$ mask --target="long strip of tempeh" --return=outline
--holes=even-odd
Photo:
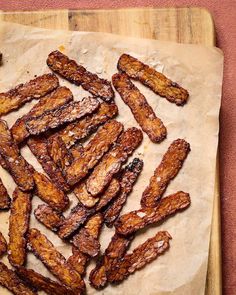
[[[72,246],[72,254],[67,260],[69,264],[71,264],[74,269],[82,276],[86,273],[85,272],[86,266],[90,258],[86,255],[80,252],[77,248],[78,247]]]
[[[1,177],[0,179],[0,210],[6,210],[10,208],[10,206],[11,200],[7,191],[3,183],[2,182]]]
[[[7,244],[6,240],[1,232],[0,233],[0,259],[7,251]]]
[[[37,159],[42,166],[44,170],[50,178],[55,185],[60,189],[64,191],[69,191],[69,187],[65,180],[61,171],[60,170],[53,161],[50,156],[47,149],[47,142],[45,138],[43,137],[32,138],[28,139],[27,144],[31,151]]]
[[[37,293],[31,290],[16,274],[13,270],[9,269],[8,268],[6,265],[1,262],[0,263],[0,285],[1,285],[6,288],[14,294],[17,295],[37,295]]]
[[[27,102],[33,99],[38,99],[44,96],[49,93],[55,89],[59,86],[59,81],[55,74],[45,74],[38,77],[24,84],[19,85],[5,93],[0,93],[0,116],[8,113],[14,110],[19,108]]]
[[[45,204],[41,204],[35,209],[34,214],[37,220],[51,230],[55,232],[58,230],[64,220],[64,219],[63,215],[58,212],[54,210],[49,206]]]
[[[131,192],[134,185],[138,177],[142,170],[143,166],[143,161],[137,158],[136,158],[126,166],[122,172],[120,178],[120,191],[118,195],[114,200],[111,205],[107,208],[104,214],[104,220],[105,222],[108,227],[112,227],[115,221],[118,217],[125,203],[128,196]]]
[[[78,292],[76,292],[68,287],[61,284],[61,283],[54,281],[47,277],[45,277],[31,269],[28,269],[24,267],[18,267],[16,270],[17,275],[28,285],[31,286],[37,290],[42,291],[49,295],[78,295]]]
[[[177,105],[182,106],[187,102],[189,95],[188,91],[183,88],[176,83],[167,78],[166,76],[158,72],[154,69],[143,63],[137,59],[127,54],[122,54],[118,62],[117,66],[120,71],[124,72],[131,78],[135,79],[139,81],[150,88],[154,92],[159,95],[166,98],[167,100],[176,104]]]
[[[171,145],[170,145],[161,162],[155,171],[153,176],[151,177],[149,185],[147,186],[142,195],[141,202],[141,207],[155,207],[165,191],[170,181],[177,175],[183,164],[187,156],[190,151],[190,145],[185,140],[181,139],[176,139],[178,140],[173,141]]]
[[[67,178],[67,182],[71,185],[73,185],[78,182],[86,176],[89,172],[98,162],[109,149],[116,141],[118,137],[123,130],[123,125],[119,122],[115,120],[111,120],[106,123],[101,127],[95,135],[90,141],[84,149],[83,155],[79,158],[75,160],[72,164],[66,171]]]
[[[16,188],[13,194],[13,197],[9,221],[9,235],[8,254],[8,258],[11,265],[16,266],[23,266],[26,261],[26,235],[28,231],[29,227],[29,222],[31,210],[31,194],[22,191],[18,188]]]
[[[24,158],[21,155],[18,147],[14,141],[9,130],[6,122],[2,120],[0,120],[0,153],[5,162],[8,171],[11,175],[16,183],[22,190],[27,191],[33,189],[34,185],[33,177],[32,176],[29,170],[28,165]]]
[[[14,124],[11,129],[12,135],[16,143],[20,143],[30,135],[27,129],[25,124],[26,120],[27,120],[36,116],[40,116],[44,114],[44,112],[52,111],[73,100],[73,95],[71,91],[67,88],[65,87],[58,87],[58,88],[49,94],[40,99],[40,101],[35,105],[33,107],[29,112],[17,120]]]
[[[95,168],[92,173],[89,177],[86,183],[88,191],[94,196],[95,196],[102,192],[109,183],[114,175],[120,171],[121,166],[140,144],[143,138],[142,131],[134,127],[128,129],[124,132],[120,136],[116,145],[104,156],[99,164]]]
[[[109,282],[114,283],[118,283],[126,279],[129,275],[142,268],[162,254],[169,248],[169,241],[171,237],[169,233],[165,231],[157,233],[154,237],[150,238],[142,244],[135,248],[130,254],[126,254],[122,259],[115,264],[113,268],[109,271],[107,276]]]
[[[149,137],[152,142],[156,143],[160,142],[166,138],[167,132],[166,128],[161,120],[156,115],[154,111],[147,101],[144,95],[140,92],[138,88],[134,85],[126,74],[120,73],[122,74],[117,74],[113,75],[112,79],[114,87],[118,92],[123,100],[129,107],[133,113],[134,117],[142,129]]]
[[[100,244],[98,240],[98,238],[103,221],[103,215],[100,213],[98,213],[89,218],[89,219],[82,229],[73,237],[72,242],[82,253],[86,254],[91,257],[94,257],[98,255],[100,248]]]
[[[81,119],[76,122],[72,123],[71,123],[56,133],[54,136],[60,136],[65,143],[67,147],[68,148],[69,148],[74,145],[77,141],[82,139],[86,137],[97,130],[98,127],[103,124],[110,119],[111,119],[117,115],[118,111],[117,105],[113,103],[109,104],[105,102],[101,103],[97,111],[98,112],[96,112]]]
[[[86,287],[81,277],[71,266],[66,260],[63,255],[59,252],[57,250],[52,243],[48,240],[46,236],[44,235],[38,230],[34,228],[29,231],[28,238],[28,244],[29,248],[35,255],[35,256],[39,258],[52,274],[53,274],[64,284],[68,286],[73,289],[82,290]]]
[[[36,195],[38,196],[51,207],[59,211],[64,211],[67,207],[69,203],[69,199],[67,195],[61,190],[45,175],[36,171],[34,171],[33,175],[35,183],[36,189]]]
[[[100,78],[95,74],[88,71],[82,66],[77,64],[75,60],[71,60],[65,55],[57,50],[50,53],[47,60],[47,64],[52,70],[60,75],[64,78],[77,85],[81,85],[84,89],[88,91],[95,96],[101,97],[105,101],[109,101],[114,98],[114,93],[110,82],[104,79]]]
[[[96,266],[91,272],[89,277],[90,283],[94,288],[99,289],[103,288],[106,286],[107,282],[107,274],[118,261],[123,257],[127,250],[133,238],[133,236],[128,237],[124,237],[120,236],[116,233],[112,238],[104,254],[97,263]]]
[[[141,229],[147,226],[164,220],[168,217],[184,209],[188,208],[191,202],[189,194],[181,191],[177,192],[177,193],[170,195],[159,201],[159,202],[156,208],[143,208],[138,210],[132,211],[123,215],[116,221],[115,225],[117,233],[124,235],[128,235],[132,234]]]
[[[83,101],[69,102],[69,103],[49,112],[46,112],[40,116],[35,117],[26,119],[26,127],[29,133],[33,135],[37,135],[46,131],[60,126],[74,121],[94,112],[98,108],[100,103],[96,98],[89,97],[82,100]]]

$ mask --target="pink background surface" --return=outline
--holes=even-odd
[[[217,37],[217,45],[223,50],[225,57],[225,61],[223,91],[223,95],[220,118],[220,170],[221,192],[222,216],[222,241],[223,263],[223,282],[224,294],[231,295],[236,294],[236,237],[236,85],[235,81],[236,71],[236,0],[216,0],[209,1],[205,0],[191,1],[179,0],[181,1],[143,0],[133,0],[129,1],[125,0],[114,1],[104,0],[97,1],[93,0],[88,1],[84,0],[77,1],[75,0],[65,0],[61,1],[55,0],[18,0],[0,0],[0,9],[5,10],[28,10],[66,8],[76,9],[87,8],[109,8],[132,7],[147,7],[192,6],[205,7],[212,13],[216,27]]]

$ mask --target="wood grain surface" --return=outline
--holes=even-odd
[[[153,8],[141,8],[137,9],[98,10],[82,10],[70,11],[66,10],[19,12],[0,12],[0,20],[7,21],[44,28],[70,30],[87,31],[106,32],[119,34],[129,36],[179,42],[180,43],[186,43],[210,45],[215,45],[215,35],[214,24],[211,15],[207,10],[200,8],[165,8],[161,9]],[[220,200],[219,185],[218,162],[217,160],[214,204],[213,217],[207,278],[205,295],[222,295],[221,269],[221,254],[220,231]]]

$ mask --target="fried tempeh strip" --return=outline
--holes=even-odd
[[[6,122],[2,120],[0,120],[0,153],[5,162],[8,172],[9,172],[20,189],[27,191],[33,189],[34,185],[33,177],[32,176],[30,172],[28,167],[28,163],[25,160],[21,155],[18,147],[14,141],[9,130]]]
[[[95,168],[92,173],[89,177],[86,183],[87,189],[93,196],[95,196],[102,192],[107,185],[108,185],[112,178],[114,174],[118,173],[121,168],[121,166],[139,145],[143,138],[142,131],[134,127],[128,129],[122,133],[118,140],[116,145],[104,156],[99,164]]]
[[[45,277],[31,269],[28,269],[24,267],[18,267],[16,270],[17,275],[25,282],[30,286],[31,286],[37,290],[42,291],[43,291],[47,294],[52,295],[78,295],[78,292],[73,291],[73,290],[66,286],[65,286],[58,282],[54,281],[47,277]]]
[[[104,216],[104,220],[106,224],[108,227],[112,227],[115,221],[118,217],[125,203],[128,196],[131,192],[134,185],[138,177],[142,170],[143,166],[143,161],[137,158],[136,158],[126,166],[122,172],[120,178],[120,191],[118,195],[114,200],[110,206],[105,210]]]
[[[91,272],[89,277],[90,283],[93,287],[99,290],[105,287],[107,283],[107,274],[118,261],[123,257],[127,250],[133,238],[133,236],[128,237],[124,237],[120,236],[116,233],[112,238],[104,254],[97,263],[96,266]]]
[[[71,91],[67,88],[65,87],[58,87],[58,88],[49,94],[40,99],[40,101],[35,105],[33,107],[29,112],[17,120],[14,124],[11,129],[12,135],[16,143],[20,143],[30,135],[27,129],[25,124],[26,120],[27,120],[36,116],[40,116],[44,114],[44,112],[52,111],[73,100],[73,95]]]
[[[6,240],[1,232],[0,233],[0,259],[7,251],[7,244]]]
[[[1,262],[0,263],[0,285],[1,285],[6,288],[14,294],[17,295],[37,295],[37,293],[33,291],[27,286],[25,284],[15,273],[13,270],[9,269],[8,268],[6,265]]]
[[[177,175],[183,164],[187,156],[190,151],[190,145],[185,140],[181,139],[176,139],[178,140],[173,141],[171,145],[170,145],[161,162],[155,171],[153,176],[151,177],[149,185],[147,186],[142,195],[141,202],[141,207],[156,207],[158,201],[162,196],[166,189],[170,181]]]
[[[98,240],[98,238],[103,221],[103,215],[100,213],[98,213],[89,218],[89,219],[83,228],[81,228],[79,232],[73,237],[72,242],[80,251],[81,252],[88,255],[89,256],[94,257],[98,255],[100,248],[100,244]]]
[[[79,86],[80,85],[86,90],[95,96],[101,97],[105,101],[109,101],[114,98],[114,93],[110,82],[104,79],[100,78],[95,74],[88,71],[82,66],[77,64],[75,60],[71,60],[65,55],[57,50],[50,53],[48,57],[47,62],[48,66],[55,72],[60,75],[64,78],[73,83]]]
[[[64,124],[72,122],[94,112],[99,106],[99,101],[95,98],[89,97],[82,100],[83,101],[69,102],[69,103],[49,112],[46,112],[40,116],[35,117],[26,119],[26,127],[29,133],[33,135],[37,135],[46,131],[54,128],[59,127]]]
[[[8,113],[19,108],[27,102],[33,99],[38,99],[44,96],[49,93],[55,89],[59,86],[59,81],[55,74],[45,74],[38,77],[24,84],[19,85],[5,93],[0,93],[0,116]]]
[[[82,144],[78,143],[74,145],[69,149],[70,154],[71,153],[73,157],[73,159],[74,159],[78,158],[82,156],[84,151],[84,146],[83,148]]]
[[[86,255],[80,252],[77,248],[78,247],[72,246],[72,252],[73,254],[67,260],[69,264],[71,264],[74,269],[82,276],[86,273],[85,272],[86,266],[90,258]]]
[[[128,277],[129,275],[142,268],[162,254],[169,248],[169,241],[171,237],[169,233],[165,231],[157,233],[154,237],[150,238],[142,244],[135,248],[130,254],[126,254],[121,260],[116,263],[112,269],[108,272],[107,277],[109,282],[113,283],[117,283],[122,281]]]
[[[13,194],[11,209],[9,220],[9,235],[8,254],[8,258],[11,265],[16,266],[24,266],[26,259],[26,235],[28,231],[29,227],[29,222],[31,210],[31,194],[22,191],[18,188],[16,188]]]
[[[156,115],[154,111],[147,101],[145,97],[139,90],[131,81],[126,74],[120,73],[122,74],[116,74],[112,76],[113,85],[120,95],[123,101],[128,105],[132,112],[136,120],[142,129],[149,137],[152,142],[156,143],[160,142],[166,138],[167,132],[166,128],[161,120]]]
[[[42,166],[44,170],[50,178],[55,185],[60,189],[67,192],[70,189],[64,178],[62,173],[60,170],[53,161],[50,156],[47,149],[47,142],[45,138],[43,137],[37,137],[33,138],[29,138],[27,142],[27,144],[31,151],[37,159]]]
[[[48,228],[53,231],[56,232],[64,220],[64,219],[63,215],[54,210],[49,206],[45,204],[41,204],[35,209],[34,214],[37,220],[47,227]]]
[[[71,266],[66,260],[63,255],[59,252],[57,250],[53,245],[47,238],[46,236],[42,234],[39,230],[34,228],[30,230],[28,236],[28,246],[31,251],[35,254],[35,256],[39,258],[52,274],[53,274],[64,284],[68,286],[73,289],[83,290],[85,286],[83,281],[80,276]]]
[[[1,177],[0,179],[0,210],[6,210],[10,208],[10,206],[11,200],[7,191],[3,183],[2,182]]]
[[[90,141],[84,149],[83,155],[72,163],[72,164],[66,171],[67,178],[67,182],[71,185],[73,185],[78,182],[86,176],[89,172],[98,162],[114,143],[117,139],[120,134],[123,130],[123,125],[119,122],[115,120],[111,120],[106,123],[101,127],[95,135]]]
[[[84,181],[78,184],[74,187],[73,191],[75,195],[78,199],[82,205],[88,208],[92,208],[93,207],[99,202],[100,198],[101,197],[93,197],[87,190],[86,186],[86,182]]]
[[[67,195],[61,190],[45,175],[36,171],[34,171],[33,175],[35,183],[36,189],[36,195],[38,196],[51,207],[59,211],[64,211],[67,207],[69,203],[69,199]]]
[[[168,217],[184,209],[188,208],[191,202],[189,194],[181,191],[177,192],[177,193],[170,195],[159,201],[159,202],[156,208],[143,208],[138,210],[132,211],[123,215],[115,222],[116,232],[122,235],[128,235],[132,234],[141,229],[147,226],[164,220]]]
[[[166,98],[169,101],[174,103],[179,106],[183,105],[187,102],[189,95],[188,91],[181,87],[176,83],[167,78],[166,76],[158,72],[154,69],[143,63],[137,59],[127,54],[122,54],[118,62],[117,66],[120,71],[124,72],[131,78],[135,79],[139,81],[150,88],[154,92],[159,95]]]

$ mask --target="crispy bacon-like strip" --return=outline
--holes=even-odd
[[[0,259],[7,251],[7,244],[6,240],[1,232],[0,233]]]
[[[46,236],[42,234],[39,230],[34,228],[29,231],[28,238],[28,243],[29,249],[33,252],[35,256],[39,258],[52,274],[54,274],[62,283],[71,288],[79,291],[84,290],[85,286],[84,282],[81,277],[71,266],[66,260],[63,255],[59,252],[57,250],[52,243],[48,240]]]
[[[110,82],[104,79],[100,78],[95,74],[88,71],[82,66],[77,64],[75,60],[71,60],[65,55],[57,50],[50,53],[48,57],[47,62],[48,66],[55,72],[60,75],[64,78],[73,83],[79,86],[80,85],[86,90],[95,96],[101,97],[105,101],[109,101],[114,98],[114,93]]]
[[[142,131],[134,127],[128,129],[122,133],[118,140],[116,145],[104,156],[99,164],[95,168],[92,173],[89,177],[86,183],[87,189],[93,196],[95,196],[102,192],[109,183],[114,175],[114,174],[118,173],[121,168],[121,166],[140,144],[143,138]]]
[[[97,263],[96,266],[91,272],[89,277],[90,283],[93,287],[99,290],[105,287],[107,283],[107,274],[118,261],[123,257],[127,250],[133,238],[133,236],[128,237],[124,237],[120,236],[116,233],[112,238],[104,254]]]
[[[110,206],[105,210],[104,216],[104,220],[106,224],[108,227],[112,227],[115,221],[118,217],[125,203],[128,196],[131,192],[134,185],[138,177],[142,170],[143,166],[143,161],[137,158],[136,158],[126,166],[122,172],[120,178],[120,191],[118,195],[114,200]]]
[[[169,241],[171,237],[167,231],[163,231],[157,233],[154,237],[150,238],[142,244],[133,250],[131,254],[126,254],[123,258],[114,265],[113,266],[112,270],[109,271],[107,275],[109,282],[113,283],[117,283],[122,281],[128,277],[129,275],[142,268],[162,254],[169,248]]]
[[[86,176],[89,172],[98,162],[109,149],[116,141],[118,137],[123,130],[123,125],[119,122],[115,120],[111,120],[106,123],[101,127],[95,135],[90,141],[84,149],[83,155],[79,158],[75,160],[72,164],[66,171],[67,178],[67,182],[71,185],[73,185],[78,182]]]
[[[86,273],[85,272],[86,266],[90,258],[89,257],[78,250],[77,247],[73,246],[72,247],[72,254],[67,260],[69,264],[71,264],[74,269],[82,276]]]
[[[134,117],[142,129],[149,137],[152,142],[156,143],[160,142],[166,138],[167,132],[166,128],[161,120],[156,115],[152,108],[148,103],[144,95],[140,92],[138,88],[134,85],[126,74],[120,73],[122,74],[117,74],[113,75],[112,79],[114,87],[118,92],[123,100],[129,107],[133,113]]]
[[[32,176],[30,172],[28,167],[28,163],[25,160],[21,155],[18,147],[14,141],[9,130],[6,122],[2,120],[0,120],[0,153],[5,162],[8,172],[9,172],[20,189],[27,191],[33,189],[34,185],[33,177]]]
[[[60,170],[53,161],[50,156],[47,149],[47,140],[43,137],[37,137],[33,138],[29,138],[27,142],[27,144],[31,151],[37,159],[38,161],[42,166],[44,170],[50,178],[55,185],[60,189],[67,192],[70,189],[64,178],[62,173]]]
[[[68,287],[61,284],[61,283],[54,281],[47,277],[45,277],[31,269],[28,269],[24,267],[18,267],[16,270],[17,275],[28,285],[36,289],[36,290],[43,291],[47,294],[52,295],[78,295],[78,292],[76,292]]]
[[[45,112],[45,113],[39,116],[27,119],[26,120],[26,127],[29,133],[33,135],[37,135],[41,133],[45,132],[50,129],[53,129],[59,127],[64,124],[72,122],[94,112],[99,106],[99,101],[95,98],[89,97],[82,100],[83,101],[70,102],[56,109],[49,112]]]
[[[100,248],[100,244],[98,240],[98,238],[103,221],[103,215],[100,213],[98,213],[89,218],[89,219],[83,228],[81,228],[79,232],[73,237],[72,242],[80,251],[81,252],[88,255],[89,256],[94,257],[98,255]]]
[[[154,69],[143,63],[137,59],[127,54],[122,54],[118,62],[117,66],[120,71],[124,72],[131,78],[135,79],[139,81],[150,88],[154,92],[159,95],[166,98],[169,101],[174,103],[179,106],[183,105],[187,102],[189,95],[188,91],[181,87],[176,83],[167,78],[166,76],[158,72]]]
[[[19,85],[5,93],[0,93],[0,116],[8,113],[14,110],[19,108],[27,102],[33,99],[38,99],[44,96],[49,93],[55,89],[59,86],[59,82],[57,77],[53,74],[45,74],[38,77],[24,84]]]
[[[190,145],[185,140],[181,139],[176,139],[178,140],[173,141],[169,147],[162,160],[160,164],[156,169],[153,176],[151,177],[149,185],[147,186],[142,195],[141,202],[141,207],[156,207],[159,199],[161,198],[167,187],[170,181],[177,175],[183,164],[187,156],[190,151]]]
[[[59,190],[57,186],[53,184],[53,182],[45,175],[36,171],[34,171],[33,175],[35,183],[36,189],[36,195],[38,196],[51,207],[59,211],[64,211],[67,207],[69,203],[69,199],[68,197],[63,191]]]
[[[1,177],[0,179],[0,210],[6,210],[10,208],[10,206],[11,200],[7,191],[3,183],[2,182]]]
[[[54,210],[49,206],[45,204],[41,204],[35,209],[34,214],[37,220],[51,230],[56,232],[64,220],[64,219],[63,215]]]
[[[13,194],[13,197],[9,221],[9,235],[8,254],[8,258],[11,265],[16,266],[24,266],[26,259],[26,235],[28,231],[29,226],[29,222],[31,210],[31,194],[22,191],[18,188],[16,188]]]
[[[159,202],[156,208],[143,208],[138,210],[132,211],[123,215],[116,221],[115,225],[117,233],[124,235],[128,235],[132,234],[141,229],[147,226],[164,220],[168,217],[190,206],[190,198],[189,194],[181,191],[177,192],[177,193],[170,195],[159,201]]]
[[[73,95],[71,91],[67,88],[65,87],[58,87],[58,88],[49,94],[40,99],[40,101],[35,105],[33,107],[29,112],[17,120],[12,127],[11,130],[12,135],[16,143],[20,143],[30,135],[27,129],[25,124],[26,120],[27,120],[36,116],[40,116],[44,114],[44,112],[52,111],[73,100]]]
[[[0,285],[1,285],[6,288],[14,294],[17,295],[37,295],[37,293],[33,291],[28,287],[25,284],[16,274],[13,270],[9,269],[8,268],[6,265],[1,262],[0,263]]]

